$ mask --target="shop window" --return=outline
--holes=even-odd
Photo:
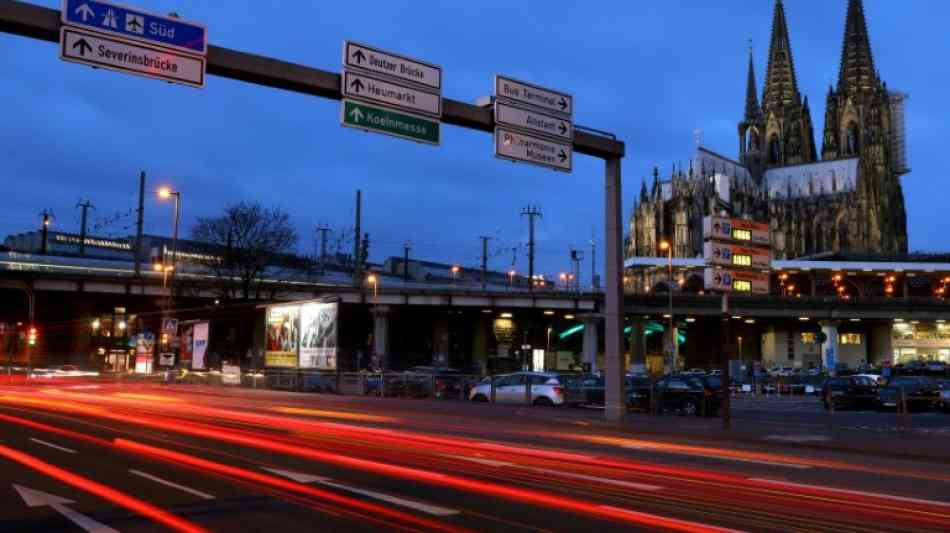
[[[816,344],[816,334],[813,332],[803,332],[799,335],[801,335],[801,342],[804,344]]]
[[[839,339],[839,343],[841,344],[858,345],[862,344],[862,334],[858,333],[845,333],[840,335]]]

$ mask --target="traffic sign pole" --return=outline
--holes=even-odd
[[[622,252],[620,168],[625,152],[625,143],[612,138],[583,131],[576,131],[572,145],[573,150],[605,160],[606,206],[606,286],[605,312],[606,324],[605,348],[608,370],[613,377],[608,376],[606,395],[609,400],[606,412],[607,420],[621,420],[626,409],[623,395],[621,261]],[[338,100],[342,99],[340,74],[316,69],[294,63],[220,47],[207,45],[207,73],[244,82]],[[0,31],[57,43],[59,38],[61,13],[49,8],[18,2],[1,2],[0,7]],[[456,100],[442,98],[442,122],[462,127],[492,133],[495,127],[492,110]]]

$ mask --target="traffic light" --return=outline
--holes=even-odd
[[[28,332],[28,345],[31,347],[35,346],[37,341],[37,330],[35,327],[31,327]]]

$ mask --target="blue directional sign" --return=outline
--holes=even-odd
[[[171,17],[151,13],[138,9],[96,0],[63,0],[61,19],[64,24],[110,34],[151,44],[164,46],[188,52],[204,55],[207,50],[207,30],[205,26]]]

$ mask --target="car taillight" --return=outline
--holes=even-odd
[[[556,386],[552,388],[555,395],[559,395],[563,394],[563,388],[560,386]]]

